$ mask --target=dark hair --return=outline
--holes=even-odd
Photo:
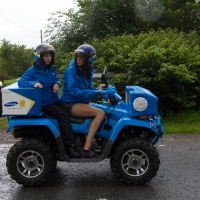
[[[52,57],[51,61],[49,65],[46,65],[43,58],[44,55],[48,53],[44,53],[40,54],[40,58],[39,63],[42,64],[48,71],[50,68],[50,66],[55,64],[54,55],[54,53],[51,53],[50,51],[50,53]]]
[[[91,70],[92,72],[91,64],[86,61],[85,62],[82,66],[78,66],[77,63],[77,58],[75,58],[76,70],[76,72],[78,75],[83,77],[83,79],[90,79],[91,77]]]

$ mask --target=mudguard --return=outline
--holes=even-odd
[[[12,128],[20,126],[26,126],[30,125],[35,126],[41,126],[43,125],[48,127],[52,132],[55,138],[57,138],[60,134],[59,127],[57,122],[58,121],[52,118],[35,118],[19,117],[11,117],[8,121],[8,129],[5,131],[7,132],[11,131]]]
[[[130,117],[122,117],[114,127],[110,135],[110,139],[113,143],[114,142],[120,131],[126,126],[136,126],[146,128],[152,130],[156,135],[155,139],[151,141],[153,143],[151,144],[156,144],[156,143],[163,135],[163,130],[159,128],[158,127],[158,123],[157,125],[153,122],[144,121],[133,119],[128,118]]]

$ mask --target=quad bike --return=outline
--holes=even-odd
[[[72,158],[67,155],[65,149],[59,130],[58,122],[49,116],[42,115],[41,106],[41,89],[35,88],[18,88],[16,83],[2,89],[2,94],[3,100],[2,104],[3,108],[3,116],[8,116],[8,127],[7,132],[11,132],[15,138],[20,138],[22,139],[11,147],[7,155],[7,160],[6,164],[8,172],[16,182],[25,186],[41,186],[55,170],[57,161],[64,161],[74,163],[99,162],[105,159],[110,159],[110,163],[112,171],[119,180],[125,183],[133,185],[142,185],[149,181],[156,176],[160,164],[159,153],[154,145],[160,140],[163,135],[163,129],[158,111],[158,98],[148,90],[139,86],[126,86],[126,100],[124,102],[114,86],[108,85],[106,75],[106,66],[101,76],[101,78],[107,87],[101,91],[102,101],[90,104],[92,106],[101,109],[105,112],[105,117],[98,130],[93,141],[93,149],[99,153],[99,158]],[[86,119],[71,117],[71,124],[76,137],[76,145],[80,150],[83,146],[92,119]]]

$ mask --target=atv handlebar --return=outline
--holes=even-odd
[[[116,88],[114,86],[110,85],[108,85],[106,74],[107,74],[107,68],[105,65],[104,70],[101,76],[101,80],[104,82],[105,86],[102,91],[101,89],[99,92],[99,94],[104,96],[103,99],[103,100],[107,101],[108,99],[111,104],[112,105],[116,105],[117,103],[118,102],[122,100],[122,98],[117,92]]]
[[[106,90],[102,90],[98,93],[101,95],[104,95],[113,96],[115,92],[116,94],[117,92],[114,86],[111,86],[109,85]]]
[[[115,87],[110,85],[109,85],[106,90],[101,90],[99,93],[100,95],[104,95],[103,99],[107,101],[109,98],[112,105],[116,105],[117,103],[117,102],[122,100],[122,98],[118,93],[117,95],[117,91]]]

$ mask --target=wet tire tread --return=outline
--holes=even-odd
[[[55,170],[57,161],[54,155],[49,146],[46,142],[39,139],[33,138],[25,138],[13,145],[10,149],[7,155],[7,160],[6,164],[7,170],[13,180],[14,180],[18,183],[23,185],[24,186],[40,186],[44,184],[52,172]],[[21,148],[28,147],[28,146],[33,147],[34,147],[43,151],[48,158],[49,163],[47,163],[48,167],[48,169],[46,172],[46,174],[43,174],[41,179],[34,182],[24,181],[19,179],[15,172],[14,165],[16,168],[16,163],[13,163],[13,160],[15,156]]]
[[[126,184],[133,185],[143,185],[147,182],[148,182],[154,177],[155,177],[159,168],[160,163],[159,154],[156,148],[150,143],[144,139],[137,137],[133,138],[129,138],[123,141],[119,144],[116,147],[110,160],[111,168],[114,174],[117,178],[118,179]],[[144,179],[139,181],[137,180],[127,180],[122,173],[120,173],[118,169],[119,165],[118,161],[117,163],[118,156],[123,150],[125,148],[131,145],[135,145],[143,147],[147,150],[145,151],[151,152],[151,156],[155,157],[154,158],[154,160],[151,172],[149,173],[147,178]]]

